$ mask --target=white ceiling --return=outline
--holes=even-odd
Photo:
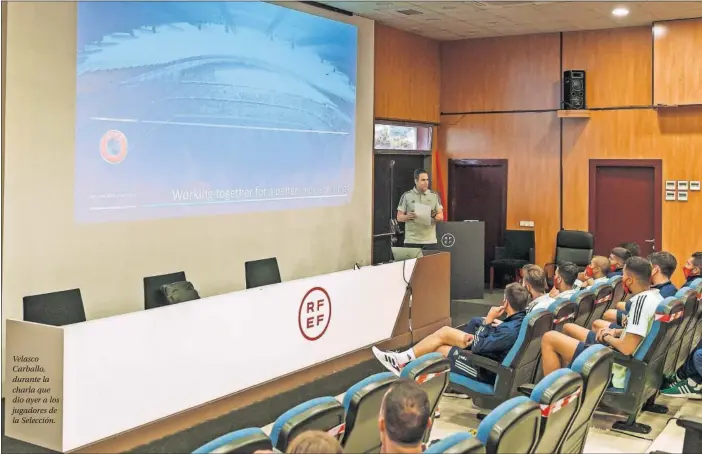
[[[514,1],[485,0],[452,2],[438,1],[404,2],[378,1],[330,1],[320,2],[375,20],[389,26],[441,41],[483,37],[611,28],[650,25],[656,21],[686,18],[702,17],[702,1],[640,1],[634,2],[602,1]],[[625,7],[631,12],[625,17],[614,17],[611,11],[617,7]]]

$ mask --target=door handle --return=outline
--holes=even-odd
[[[655,243],[655,239],[651,239],[649,240],[643,240],[647,243],[651,244],[652,250],[654,251],[656,250]]]
[[[643,240],[647,243],[655,243],[655,239],[651,239],[649,240]]]

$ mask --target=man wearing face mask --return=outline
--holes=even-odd
[[[578,274],[578,266],[571,262],[565,261],[559,264],[556,270],[553,281],[554,286],[553,287],[549,294],[553,298],[569,298],[579,290],[574,287]]]
[[[517,340],[528,302],[529,295],[526,289],[518,283],[512,283],[506,287],[503,300],[501,305],[490,309],[483,323],[471,333],[447,326],[441,328],[421,341],[414,347],[404,352],[385,352],[373,347],[373,352],[377,359],[390,371],[398,375],[406,364],[426,354],[437,352],[450,359],[452,363],[451,371],[485,383],[493,384],[497,375],[470,364],[469,358],[461,354],[464,349],[470,349],[473,354],[484,356],[498,362],[502,361]],[[504,321],[498,325],[492,323],[503,314],[507,315]]]
[[[683,271],[686,281],[683,287],[690,287],[692,282],[698,278],[702,277],[702,252],[695,252],[686,262],[683,268]]]
[[[607,273],[610,268],[610,263],[608,258],[603,256],[594,256],[591,260],[590,264],[586,267],[585,271],[578,276],[575,286],[582,288],[588,288],[598,283],[608,281]]]
[[[623,267],[627,259],[632,256],[631,252],[625,248],[621,247],[616,247],[612,249],[609,257],[610,263],[610,269],[607,275],[610,278],[614,276],[621,276],[623,273]]]
[[[639,257],[633,257],[627,260],[623,272],[623,283],[632,297],[632,316],[626,322],[624,328],[615,330],[606,328],[595,332],[571,323],[565,325],[562,333],[551,331],[545,334],[542,341],[542,357],[543,373],[547,375],[557,369],[569,366],[575,358],[589,346],[598,343],[604,344],[625,355],[633,355],[650,330],[654,320],[657,307],[663,300],[658,290],[650,289],[650,283],[652,267],[649,261]],[[612,374],[612,385],[617,388],[624,388],[626,380],[626,368],[615,363]]]
[[[658,290],[663,298],[675,295],[678,290],[670,280],[671,277],[677,267],[677,261],[673,255],[668,252],[663,251],[659,251],[650,254],[647,259],[652,263],[651,290]],[[626,318],[631,308],[632,300],[630,297],[627,301],[622,301],[615,304],[616,309],[609,309],[603,316],[603,320],[599,320],[592,324],[594,329],[607,328],[615,329],[622,328],[623,322]]]
[[[528,313],[534,310],[546,310],[555,299],[550,296],[546,291],[546,278],[543,269],[536,265],[526,265],[522,270],[523,279],[522,280],[522,285],[526,288],[530,295],[532,300],[527,307],[527,313]]]

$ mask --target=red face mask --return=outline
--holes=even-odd
[[[629,285],[624,281],[623,284],[623,289],[625,294],[629,294],[631,293]]]
[[[591,279],[594,275],[594,271],[591,265],[589,265],[585,268],[585,272],[586,276],[590,277]]]
[[[682,268],[685,278],[688,279],[691,275],[692,277],[692,270],[691,268],[683,267],[683,270]]]
[[[617,271],[618,269],[617,265],[613,264],[614,265],[610,265],[610,270],[613,272]]]

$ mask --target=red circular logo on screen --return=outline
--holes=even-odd
[[[308,291],[303,298],[299,309],[298,318],[298,325],[301,333],[304,338],[310,341],[315,341],[321,338],[325,334],[330,323],[332,312],[331,300],[327,291],[320,287],[315,287]]]
[[[100,143],[100,154],[105,161],[111,164],[117,164],[122,162],[126,158],[128,151],[128,143],[125,135],[121,131],[115,130],[108,130],[102,137]]]

